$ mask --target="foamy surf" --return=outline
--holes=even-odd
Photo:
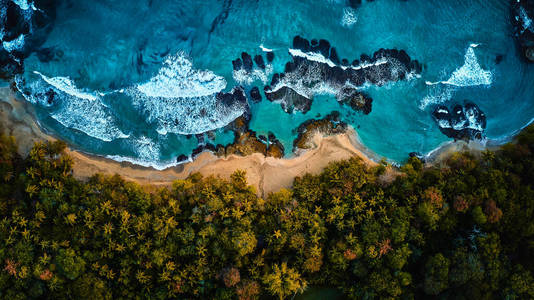
[[[352,8],[348,7],[344,7],[346,8],[343,8],[343,15],[341,21],[341,25],[344,27],[350,28],[355,24],[357,23],[358,19],[358,15],[356,10]]]
[[[118,162],[128,162],[137,165],[149,168],[153,168],[157,170],[163,170],[183,164],[192,161],[191,157],[184,161],[178,162],[174,159],[165,161],[161,161],[160,158],[161,153],[160,146],[155,142],[149,138],[145,136],[141,136],[140,138],[133,139],[129,142],[137,155],[137,157],[133,157],[117,155],[108,155],[104,157],[111,159]]]
[[[157,124],[157,133],[164,135],[170,132],[183,135],[197,134],[224,127],[244,113],[245,107],[240,103],[231,103],[226,105],[217,100],[217,96],[226,86],[226,81],[221,77],[208,70],[198,70],[193,68],[193,63],[186,58],[184,54],[179,53],[166,59],[158,73],[147,82],[125,90],[125,94],[131,97],[132,104],[145,115],[147,122]]]
[[[208,70],[198,70],[193,68],[193,63],[182,53],[173,56],[169,56],[164,62],[163,67],[159,70],[158,74],[151,78],[148,82],[137,85],[138,90],[148,97],[170,98],[185,97],[191,98],[194,97],[200,97],[212,95],[226,88],[226,82],[224,78],[216,75],[212,72]]]
[[[493,74],[490,70],[485,70],[481,67],[475,54],[474,49],[480,46],[480,44],[472,43],[469,46],[464,57],[464,64],[452,72],[448,80],[432,82],[430,81],[425,81],[425,84],[430,87],[435,87],[428,91],[430,92],[420,101],[419,109],[423,110],[430,105],[440,104],[448,101],[452,98],[454,91],[458,88],[483,85],[488,86],[492,84],[493,80]]]
[[[264,52],[273,52],[273,49],[267,48],[263,46],[265,45],[261,44],[260,44],[259,48]]]
[[[51,108],[50,116],[55,120],[65,127],[77,130],[93,138],[106,142],[110,142],[114,140],[128,137],[117,125],[114,117],[107,106],[103,104],[97,93],[89,93],[81,90],[67,77],[48,77],[36,71],[32,73],[39,76],[36,80],[31,80],[29,84],[22,85],[23,80],[18,76],[15,80],[17,88],[25,99],[32,103]]]
[[[440,81],[434,82],[428,81],[424,82],[428,85],[435,85],[440,84],[451,85],[461,87],[469,86],[486,85],[492,85],[493,76],[492,72],[488,70],[484,70],[480,65],[475,54],[474,49],[479,46],[479,44],[472,44],[471,43],[464,56],[464,63],[461,67],[456,69],[451,75],[448,80],[444,81]]]

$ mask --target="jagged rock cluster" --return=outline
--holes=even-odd
[[[0,0],[0,78],[9,78],[23,71],[23,60],[36,49],[44,43],[47,35],[51,28],[51,24],[55,18],[55,0],[22,0],[18,1],[8,0]]]
[[[511,0],[512,10],[512,22],[514,26],[516,39],[521,49],[521,51],[528,61],[534,62],[534,25],[533,21],[534,15],[534,0]]]
[[[309,149],[313,147],[311,143],[313,138],[316,133],[319,133],[323,135],[331,135],[343,133],[347,130],[347,124],[341,121],[339,112],[335,111],[321,119],[310,119],[299,125],[297,129],[298,134],[297,138],[293,142],[293,153],[301,149]]]
[[[460,140],[482,139],[484,130],[486,127],[486,116],[475,103],[468,102],[463,105],[455,105],[451,111],[445,106],[439,105],[432,114],[439,127],[440,131],[448,137]]]
[[[255,153],[260,153],[268,157],[283,158],[285,151],[284,147],[282,144],[273,133],[269,133],[267,137],[260,135],[258,136],[256,132],[249,129],[250,113],[247,111],[246,113],[235,120],[227,126],[227,129],[234,132],[234,142],[226,146],[220,144],[216,145],[211,144],[204,141],[203,135],[196,136],[199,141],[199,146],[192,151],[191,159],[194,159],[201,153],[205,151],[209,151],[220,157],[225,157],[231,155],[235,155],[246,156]],[[177,163],[189,161],[189,157],[183,154],[177,157]]]
[[[309,111],[315,94],[327,92],[335,94],[338,101],[349,105],[356,110],[368,114],[371,110],[372,99],[357,89],[367,83],[381,86],[389,82],[402,80],[412,73],[421,73],[422,66],[418,61],[412,60],[404,50],[388,49],[381,49],[370,56],[363,54],[360,58],[351,62],[347,59],[340,59],[335,48],[325,39],[309,41],[297,35],[293,41],[293,48],[289,50],[293,60],[286,63],[284,73],[274,74],[271,83],[263,89],[267,99],[271,101],[280,102],[283,109],[288,112],[295,110],[305,112]]]
[[[266,67],[265,61],[262,55],[255,55],[254,58],[249,54],[245,52],[242,52],[241,57],[236,59],[232,61],[233,69],[235,71],[244,70],[248,72],[252,71],[254,63],[255,63],[257,67],[261,69],[265,69]],[[274,58],[274,52],[267,52],[266,58],[268,63],[272,62]]]

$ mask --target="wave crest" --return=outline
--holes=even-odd
[[[121,131],[116,124],[115,118],[110,111],[103,103],[101,98],[95,94],[83,92],[67,77],[48,77],[38,72],[33,72],[40,77],[28,84],[24,85],[19,75],[16,79],[17,87],[29,102],[52,108],[53,111],[50,116],[67,128],[75,129],[82,132],[91,137],[107,142],[121,138],[129,137]]]
[[[202,97],[212,95],[226,88],[226,82],[224,78],[216,75],[211,71],[207,70],[197,70],[193,68],[193,64],[183,53],[167,57],[162,68],[159,70],[158,74],[145,83],[137,85],[137,89],[147,97],[171,98],[186,97],[190,98],[195,97]]]

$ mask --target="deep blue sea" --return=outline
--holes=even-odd
[[[355,59],[383,48],[402,49],[424,66],[421,74],[383,85],[366,84],[361,90],[373,98],[372,110],[367,116],[339,104],[326,87],[315,96],[310,111],[286,113],[279,104],[264,100],[259,103],[250,102],[252,117],[249,127],[262,135],[272,131],[283,143],[289,157],[298,125],[308,119],[326,115],[335,110],[341,112],[342,120],[356,128],[362,143],[372,151],[395,162],[403,162],[410,152],[427,153],[450,139],[441,133],[431,114],[437,104],[450,105],[467,101],[477,104],[487,117],[487,127],[484,134],[489,140],[505,141],[534,118],[534,64],[528,64],[521,59],[513,36],[509,0],[385,0],[365,1],[355,9],[343,0],[289,0],[285,1],[241,0],[93,0],[89,1],[59,1],[53,26],[40,48],[46,50],[46,57],[37,51],[24,60],[24,74],[17,78],[18,87],[34,105],[41,125],[83,151],[160,167],[170,164],[181,154],[189,154],[199,144],[194,135],[214,130],[213,144],[232,143],[234,133],[223,128],[243,113],[243,106],[220,107],[215,100],[217,92],[230,92],[235,86],[242,85],[247,91],[254,86],[262,87],[271,81],[272,75],[283,71],[295,36],[328,40],[342,58]],[[247,74],[232,71],[232,62],[245,51],[252,56],[272,51],[276,57],[264,70],[257,69]],[[42,99],[51,88],[55,91],[56,101],[49,105]]]

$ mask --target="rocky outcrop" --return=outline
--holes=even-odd
[[[249,129],[248,124],[250,120],[250,113],[247,111],[246,113],[235,120],[225,128],[234,132],[234,139],[233,143],[226,146],[220,145],[214,145],[210,143],[205,143],[203,137],[201,138],[197,137],[199,141],[199,146],[192,151],[191,157],[194,159],[203,152],[209,151],[220,157],[225,157],[231,155],[247,156],[256,153],[260,153],[268,157],[282,158],[284,155],[284,148],[280,141],[270,132],[268,138],[261,136],[257,136],[256,132]],[[177,159],[178,162],[186,162],[190,157],[181,154]]]
[[[335,95],[338,101],[346,104],[358,111],[368,114],[371,110],[372,99],[357,89],[367,83],[380,86],[390,82],[406,79],[408,74],[421,72],[422,66],[419,62],[412,60],[405,51],[393,49],[381,49],[370,56],[364,54],[350,64],[347,58],[340,59],[336,49],[326,40],[308,40],[297,35],[293,41],[293,47],[289,51],[292,61],[286,63],[283,73],[273,75],[270,85],[266,86],[264,90],[267,99],[274,102],[279,102],[284,110],[289,113],[295,110],[305,112],[309,111],[315,94],[322,93],[326,90]]]
[[[27,57],[41,45],[43,44],[55,18],[55,0],[38,0],[34,1],[30,0],[21,1],[5,0],[0,0],[0,32],[2,32],[0,43],[0,78],[8,79],[17,74],[23,72],[23,61]]]
[[[512,23],[514,26],[515,36],[523,56],[530,62],[534,62],[534,22],[533,24],[534,16],[534,0],[511,0],[512,12]]]
[[[308,149],[313,148],[312,140],[315,134],[319,133],[323,135],[331,135],[343,133],[347,130],[347,124],[340,121],[340,116],[339,112],[335,111],[321,119],[314,119],[308,120],[301,124],[297,129],[298,134],[297,138],[293,142],[293,153],[301,149]]]
[[[233,69],[235,71],[244,70],[247,72],[252,72],[254,64],[260,69],[265,69],[266,67],[265,60],[264,62],[263,56],[259,55],[255,55],[254,60],[251,55],[246,52],[242,52],[241,57],[236,59],[232,61]],[[273,61],[274,55],[272,52],[267,52],[267,60],[269,63]]]
[[[251,100],[255,103],[261,102],[262,98],[261,94],[258,87],[256,87],[256,86],[252,88],[250,92],[250,96]]]
[[[486,117],[485,115],[476,104],[468,102],[463,105],[456,105],[451,111],[445,106],[439,105],[432,114],[441,132],[450,138],[454,138],[456,140],[462,140],[483,139],[483,133],[486,127]]]
[[[220,156],[237,155],[245,156],[255,153],[260,153],[266,156],[281,158],[284,156],[284,149],[281,143],[276,138],[274,134],[270,134],[267,140],[262,136],[258,137],[256,133],[248,128],[248,123],[250,119],[246,116],[242,116],[235,120],[230,126],[234,132],[234,142],[231,144],[224,147],[218,145],[216,153]]]

